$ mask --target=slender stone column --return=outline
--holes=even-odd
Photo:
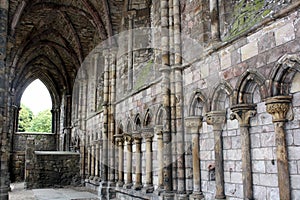
[[[133,87],[133,30],[134,26],[133,21],[134,23],[134,16],[137,14],[133,11],[132,11],[128,13],[128,22],[129,20],[128,29],[128,81],[127,90],[130,91]]]
[[[124,183],[124,163],[123,150],[124,138],[122,134],[118,134],[120,135],[115,135],[116,141],[118,148],[118,178],[117,187],[123,187]]]
[[[211,23],[211,36],[212,41],[218,41],[220,40],[220,36],[219,31],[220,33],[219,22],[219,13],[218,4],[218,0],[210,0],[210,7]]]
[[[253,194],[252,177],[251,156],[251,149],[249,130],[250,122],[250,118],[254,116],[256,113],[255,109],[255,105],[249,104],[238,104],[231,108],[232,112],[233,112],[230,118],[233,120],[233,119],[237,119],[239,123],[240,130],[242,143],[241,147],[242,149],[242,169],[244,196],[245,199],[253,199]]]
[[[286,140],[286,133],[284,127],[286,120],[287,122],[286,116],[289,109],[292,96],[276,96],[270,98],[266,100],[267,112],[272,115],[275,128],[276,140],[276,144],[277,148],[276,151],[277,159],[278,179],[280,199],[291,200],[291,195],[289,171],[289,167],[287,151]]]
[[[143,132],[143,137],[145,138],[146,144],[146,183],[144,186],[143,191],[146,193],[151,193],[154,191],[153,182],[153,175],[152,170],[153,172],[152,163],[152,139],[154,135],[153,133],[153,129],[144,129]]]
[[[133,140],[131,136],[127,134],[125,134],[125,139],[127,148],[126,157],[127,161],[126,159],[126,171],[127,175],[126,184],[124,186],[125,189],[129,189],[131,188],[133,184],[132,183],[132,142]]]
[[[96,144],[96,148],[94,149],[96,149],[95,154],[95,176],[98,177],[99,177],[99,166],[100,152],[100,148],[99,139]]]
[[[224,190],[224,177],[223,156],[223,149],[222,136],[223,128],[222,128],[224,124],[226,119],[226,115],[224,111],[212,111],[208,113],[207,114],[207,124],[211,125],[213,126],[214,138],[215,145],[214,149],[215,153],[215,176],[216,194],[215,199],[224,199],[226,198]]]
[[[139,190],[143,187],[142,182],[142,169],[141,154],[142,156],[141,147],[141,142],[142,138],[140,133],[134,133],[133,136],[135,145],[136,145],[135,159],[136,161],[136,169],[135,173],[136,175],[136,179],[135,183],[132,189]]]
[[[192,145],[193,175],[193,192],[190,196],[190,200],[199,200],[204,198],[201,187],[200,159],[199,150],[199,133],[200,129],[202,126],[202,117],[200,116],[190,116],[192,117],[185,118],[185,126],[187,131],[185,132],[188,134],[192,134]]]
[[[163,158],[163,146],[164,148],[163,141],[163,127],[162,125],[160,126],[156,126],[155,129],[155,133],[157,136],[157,154],[158,168],[158,185],[157,192],[159,193],[164,190],[163,179],[163,169],[164,165]]]
[[[88,152],[87,160],[88,158],[87,163],[87,169],[88,167],[87,172],[87,178],[86,176],[87,179],[90,178],[91,174],[91,146],[92,145],[88,144],[89,146],[88,145],[88,150],[87,154]]]
[[[93,144],[91,144],[91,178],[94,178],[95,174],[95,145]]]

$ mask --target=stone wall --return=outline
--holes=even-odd
[[[55,187],[59,187],[69,185],[78,185],[81,183],[80,178],[80,166],[78,165],[80,158],[80,154],[71,152],[47,151],[34,151],[34,140],[30,138],[27,142],[26,156],[25,175],[25,187],[28,189],[38,188]]]
[[[23,133],[15,133],[13,139],[13,151],[11,157],[11,162],[12,168],[11,166],[12,171],[10,173],[11,180],[12,182],[16,181],[16,182],[25,180],[24,179],[25,167],[25,158],[26,142],[28,138],[34,138],[35,142],[35,149],[38,151],[52,151],[56,150],[56,138],[55,134],[45,133],[29,133],[25,132]]]
[[[177,5],[168,5],[171,1],[153,2],[151,13],[151,26],[166,26],[170,28],[167,38],[163,32],[159,34],[153,30],[151,44],[155,48],[144,62],[135,60],[128,55],[120,54],[116,49],[103,53],[105,71],[103,116],[98,127],[97,116],[86,118],[86,134],[80,136],[86,139],[87,152],[81,151],[86,163],[82,168],[92,184],[96,177],[101,188],[99,196],[106,197],[114,194],[114,188],[118,198],[127,199],[212,199],[282,199],[284,195],[292,194],[290,199],[296,199],[299,195],[299,155],[295,152],[299,151],[299,98],[300,92],[299,81],[300,51],[299,44],[300,36],[299,11],[288,3],[298,5],[293,0],[286,4],[280,1],[262,5],[260,1],[252,1],[256,6],[248,16],[257,15],[254,27],[251,21],[244,21],[243,27],[236,27],[235,17],[243,14],[244,10],[238,7],[245,4],[245,9],[250,9],[250,1],[229,2],[225,10],[220,11],[221,18],[226,16],[230,23],[225,29],[235,28],[216,38],[212,32],[216,29],[211,24],[208,1],[197,1],[181,2],[181,30],[176,23]],[[181,46],[183,51],[180,59],[173,53],[176,47],[176,28],[182,31]],[[128,69],[130,63],[133,70],[132,85],[129,88]],[[230,5],[235,5],[236,13],[231,16],[228,12]],[[89,104],[92,100],[85,98],[82,102]],[[99,126],[103,131],[98,137]],[[169,48],[167,53],[163,51],[165,46]],[[121,44],[127,48],[127,41]],[[95,92],[87,88],[87,92]]]

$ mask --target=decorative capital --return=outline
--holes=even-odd
[[[266,99],[266,109],[268,113],[272,115],[273,119],[273,122],[283,122],[287,120],[286,117],[287,114],[290,108],[290,105],[292,97],[290,96],[277,96],[273,97]]]
[[[203,117],[201,116],[191,116],[186,118],[185,119],[185,124],[186,128],[189,128],[193,134],[197,133],[198,135],[199,130],[202,126],[202,121]]]
[[[242,126],[249,126],[250,120],[250,118],[256,115],[256,105],[252,104],[237,104],[231,108],[232,112],[233,112],[230,117],[231,120],[237,119],[239,121],[239,125]]]
[[[146,140],[147,141],[151,140],[149,141],[151,141],[154,135],[154,129],[152,128],[146,128],[142,130],[143,134],[142,135]]]
[[[158,138],[158,139],[162,139],[163,135],[163,125],[157,125],[156,127],[155,125],[154,131]]]
[[[140,132],[134,132],[132,135],[133,138],[135,142],[136,143],[140,141],[141,141],[142,137]]]
[[[124,140],[129,144],[131,144],[133,141],[133,139],[131,135],[129,134],[124,134]]]
[[[212,111],[206,114],[206,121],[208,125],[212,125],[215,129],[215,127],[221,128],[221,126],[225,123],[226,119],[226,112],[224,111]]]
[[[118,135],[114,135],[116,142],[120,147],[123,143],[124,141],[124,136],[121,134],[116,134]]]

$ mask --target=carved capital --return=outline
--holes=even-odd
[[[225,111],[212,111],[206,114],[206,121],[208,125],[212,125],[214,128],[218,128],[220,129],[225,122],[226,118],[226,114]]]
[[[124,140],[128,143],[126,144],[131,144],[133,142],[133,138],[132,135],[128,134],[124,134]]]
[[[157,125],[154,130],[155,133],[158,137],[158,139],[162,139],[163,133],[163,125]]]
[[[249,126],[250,120],[251,117],[255,116],[256,112],[256,105],[252,104],[240,104],[233,106],[231,109],[233,113],[231,114],[230,119],[232,120],[237,119],[239,121],[239,125],[242,126]]]
[[[139,132],[134,132],[132,135],[133,138],[135,143],[140,143],[142,138],[141,133]]]
[[[186,128],[190,129],[190,133],[194,134],[198,134],[199,132],[199,130],[202,126],[202,116],[193,116],[185,118],[185,124]]]
[[[292,97],[290,96],[277,96],[269,98],[266,101],[266,109],[268,113],[272,115],[273,119],[273,122],[281,122],[286,121],[286,117],[288,112],[290,108],[290,104]]]
[[[147,128],[142,130],[143,134],[142,133],[143,139],[144,137],[146,141],[150,141],[151,142],[154,135],[153,132],[154,132],[153,128]]]
[[[114,136],[115,138],[115,140],[118,146],[122,146],[124,141],[124,136],[122,134],[118,134]]]

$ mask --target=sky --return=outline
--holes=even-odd
[[[51,109],[52,108],[52,104],[50,95],[47,89],[43,83],[39,80],[35,80],[26,88],[21,99],[21,104],[23,104],[30,108],[35,115],[39,112],[47,109]]]

